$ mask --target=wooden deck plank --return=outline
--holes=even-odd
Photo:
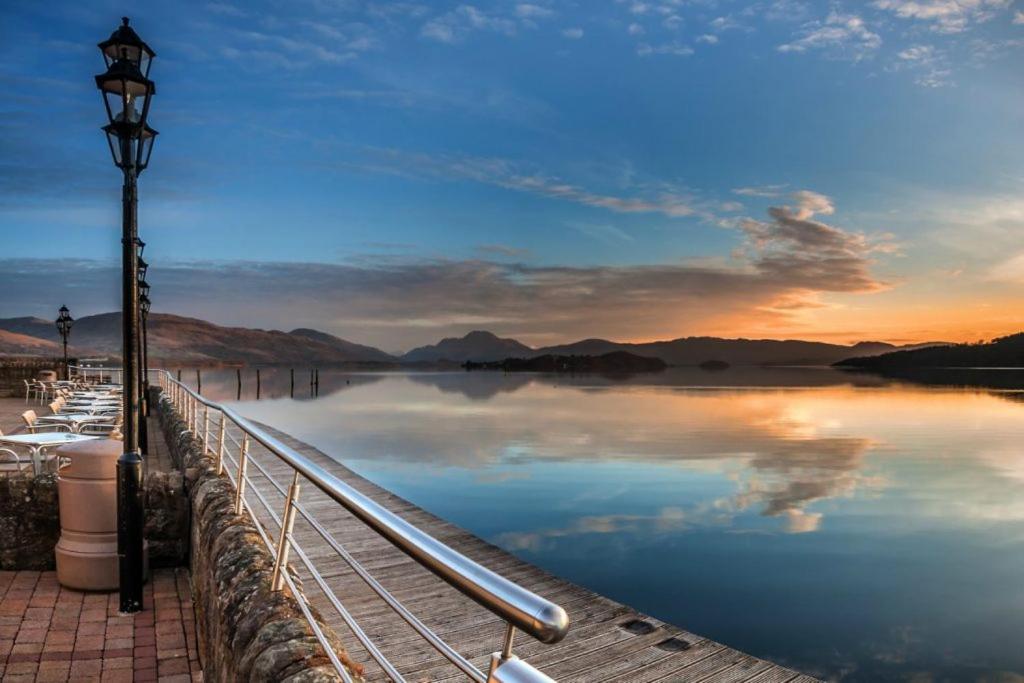
[[[572,626],[564,642],[548,646],[520,634],[513,651],[561,683],[648,683],[679,680],[730,683],[803,683],[814,679],[697,636],[643,614],[531,565],[380,487],[303,442],[267,427],[276,437],[359,491],[478,563],[563,606],[569,614]],[[312,485],[304,482],[301,503],[349,553],[422,621],[477,666],[485,670],[491,653],[499,648],[505,624],[407,557]],[[328,583],[375,644],[409,680],[435,682],[465,680],[465,676],[433,649],[365,584],[305,520],[297,518],[294,536]],[[304,592],[348,645],[351,656],[366,664],[368,681],[388,680],[359,644],[294,555],[290,565]],[[280,484],[290,481],[290,469],[255,442],[249,453]],[[262,492],[279,515],[283,498],[263,476],[250,470],[252,486]],[[274,538],[277,527],[253,496],[251,505]],[[637,633],[623,627],[630,622],[643,622]]]

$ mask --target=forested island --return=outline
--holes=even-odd
[[[990,342],[936,346],[888,353],[870,357],[857,357],[844,360],[835,364],[836,367],[876,370],[893,370],[919,368],[963,368],[1024,367],[1024,332],[996,339]]]

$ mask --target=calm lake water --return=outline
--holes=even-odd
[[[296,372],[296,399],[291,399],[288,370],[263,370],[260,401],[255,401],[255,372],[245,370],[240,411],[315,445],[373,481],[539,566],[688,630],[811,673],[842,680],[1024,680],[1024,618],[1024,392],[1024,373],[998,370],[980,374],[988,388],[913,384],[819,369],[706,372],[682,369],[633,379],[480,373],[357,374],[320,371],[320,397],[310,398],[308,372]],[[235,372],[203,372],[205,395],[236,400]]]

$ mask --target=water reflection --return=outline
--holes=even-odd
[[[992,389],[956,389],[962,375],[927,387],[875,376],[806,369],[776,369],[764,373],[675,371],[631,379],[473,373],[365,374],[320,371],[320,398],[289,401],[289,371],[262,372],[263,400],[240,403],[242,412],[302,437],[395,492],[558,574],[700,633],[819,674],[848,679],[993,680],[1024,670],[1024,659],[1012,636],[1024,632],[1024,588],[1018,578],[1024,563],[1024,457],[1020,449],[1024,410],[1008,379],[983,382]],[[233,372],[204,374],[204,392],[231,398],[237,389]]]

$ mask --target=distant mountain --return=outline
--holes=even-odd
[[[289,332],[221,326],[193,318],[153,313],[149,319],[150,359],[157,362],[274,364],[397,363],[455,365],[467,362],[493,362],[513,358],[527,359],[542,356],[602,356],[617,351],[648,358],[657,358],[669,365],[696,366],[713,359],[731,366],[797,365],[829,365],[845,359],[868,357],[921,347],[899,347],[881,342],[861,342],[851,346],[794,340],[761,340],[696,337],[636,344],[593,339],[535,349],[510,338],[501,338],[488,331],[474,331],[460,338],[445,338],[436,344],[419,347],[397,358],[373,347],[360,345],[314,329],[300,328]],[[36,317],[0,318],[0,355],[49,355],[59,350],[57,333],[53,322]],[[108,313],[76,319],[70,339],[73,356],[95,355],[119,356],[121,350],[120,313]]]
[[[836,364],[841,367],[886,370],[917,369],[921,368],[1024,367],[1024,332],[996,339],[987,343],[943,345],[896,352],[873,357],[852,357]]]
[[[350,362],[396,362],[395,358],[375,348],[360,345],[314,330],[296,330],[291,333],[234,327],[224,327],[193,318],[153,313],[148,319],[148,337],[151,361],[157,362],[303,364],[317,363],[326,364]],[[73,355],[106,355],[117,358],[121,352],[121,313],[107,313],[79,318],[73,326],[70,340]],[[57,335],[53,323],[35,318],[0,319],[0,329],[9,334],[27,335],[38,343],[51,343]],[[0,353],[16,353],[0,349]],[[22,346],[28,342],[20,340]]]
[[[403,362],[434,362],[445,360],[459,363],[500,361],[509,358],[529,358],[546,355],[559,356],[599,356],[621,351],[644,357],[657,358],[670,365],[697,366],[709,360],[715,360],[738,366],[783,365],[829,365],[848,357],[877,355],[905,348],[882,342],[860,342],[851,346],[795,340],[765,340],[727,339],[712,337],[693,337],[646,343],[625,343],[593,338],[572,343],[533,349],[513,339],[501,338],[487,331],[474,331],[461,338],[447,338],[435,345],[419,347],[400,357]]]
[[[13,356],[55,356],[62,354],[62,349],[54,342],[6,330],[0,329],[0,355]]]
[[[36,317],[15,317],[17,318],[0,319],[0,330],[54,342],[58,342],[60,339],[54,322]]]
[[[712,337],[689,337],[674,340],[644,343],[620,343],[597,339],[590,339],[571,344],[547,347],[536,350],[535,354],[574,355],[598,355],[616,351],[626,351],[642,356],[659,358],[670,365],[697,366],[710,360],[714,360],[733,366],[788,365],[828,365],[853,355],[865,356],[891,352],[900,347],[881,342],[861,342],[851,346],[795,340],[769,340],[727,339]]]
[[[519,358],[537,355],[533,349],[513,339],[500,338],[488,331],[474,331],[460,338],[446,338],[434,345],[421,346],[410,351],[400,358],[405,362],[435,362],[445,360],[461,363],[467,361],[480,362],[497,361],[509,358]]]

